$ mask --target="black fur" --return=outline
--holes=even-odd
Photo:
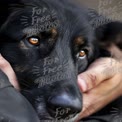
[[[117,42],[118,35],[122,33],[122,22],[110,22],[107,24],[102,25],[96,28],[93,28],[93,23],[89,23],[94,19],[89,15],[89,9],[83,8],[71,2],[66,1],[62,0],[23,0],[5,1],[6,0],[0,2],[2,7],[0,12],[1,16],[0,23],[1,27],[0,34],[0,53],[9,61],[13,68],[16,73],[18,79],[22,90],[22,94],[28,99],[35,109],[41,120],[50,120],[54,121],[56,117],[56,108],[60,107],[60,99],[58,99],[58,102],[54,104],[52,101],[57,97],[66,94],[72,101],[68,102],[66,107],[61,107],[61,110],[65,110],[69,107],[71,109],[68,114],[62,115],[57,115],[61,119],[65,119],[69,114],[76,115],[79,111],[75,111],[72,107],[73,101],[77,99],[81,102],[79,104],[73,107],[79,107],[80,110],[82,109],[82,94],[79,89],[77,83],[77,75],[85,70],[88,66],[91,63],[97,58],[101,56],[105,56],[110,55],[100,46],[100,42],[109,42],[109,45],[113,39],[113,37],[116,42],[112,41],[121,48],[122,44],[121,45],[122,41]],[[42,14],[38,14],[41,16],[50,15],[52,10],[56,11],[56,16],[54,20],[51,20],[52,22],[57,21],[58,23],[56,27],[58,34],[56,38],[50,41],[50,36],[48,35],[47,30],[38,32],[30,33],[26,33],[28,29],[31,25],[32,11],[34,7],[42,10],[43,7],[46,7],[47,11]],[[93,120],[100,121],[104,120],[104,116],[106,116],[105,120],[109,122],[111,121],[112,117],[109,112],[112,107],[120,108],[121,99],[119,103],[115,102],[111,105],[108,105],[109,109],[106,108],[99,112],[93,116],[83,121]],[[36,37],[40,38],[40,45],[36,46],[31,45],[28,41],[28,37]],[[85,42],[83,45],[76,45],[74,40],[81,35]],[[81,59],[77,58],[77,55],[81,49],[87,52],[87,56]],[[23,25],[21,17],[26,16],[28,20],[27,22],[28,26]],[[41,78],[47,78],[45,85]],[[50,79],[55,76],[59,77],[55,80]],[[41,24],[42,23],[38,23],[38,31]],[[48,64],[50,59],[53,63]],[[49,110],[53,108],[53,112]],[[50,104],[50,99],[52,100]],[[92,13],[96,14],[95,12]]]

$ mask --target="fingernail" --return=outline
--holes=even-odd
[[[85,92],[87,89],[87,85],[85,81],[80,77],[78,75],[78,82],[83,92]]]

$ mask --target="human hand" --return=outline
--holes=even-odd
[[[92,64],[90,66],[86,71],[78,76],[78,83],[82,92],[83,92],[83,109],[79,116],[79,119],[81,119],[89,116],[94,113],[95,113],[117,98],[122,95],[122,75],[121,77],[122,69],[122,63],[116,59],[110,58],[101,58],[97,60]]]
[[[0,68],[7,76],[11,84],[18,90],[19,90],[19,87],[17,79],[15,74],[13,70],[8,61],[5,60],[2,56],[1,54],[0,56]]]

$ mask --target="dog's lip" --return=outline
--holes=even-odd
[[[71,118],[68,120],[63,119],[59,120],[60,121],[63,120],[63,122],[66,122],[64,121],[69,122],[76,122],[78,118],[79,114],[77,114],[77,115],[72,118]],[[49,117],[45,118],[50,121],[53,122],[58,122],[58,121],[57,119],[50,116],[49,119],[47,118]],[[55,113],[54,110],[53,112]],[[51,109],[51,111],[52,111],[52,110]]]
[[[66,121],[67,122],[76,122],[78,118],[79,114],[76,115],[76,116]]]
[[[40,122],[41,121],[43,121],[47,122],[45,121],[52,122],[56,122],[60,121],[67,122],[76,122],[79,115],[78,113],[76,116],[68,120],[62,119],[63,120],[58,120],[51,117],[47,117],[41,118]]]
[[[63,119],[61,120],[53,119],[50,121],[49,119],[49,122],[59,122],[57,121],[62,122],[77,122],[77,119],[79,115],[78,113],[76,116],[68,120]]]

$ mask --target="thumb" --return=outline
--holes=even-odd
[[[117,63],[118,65],[117,61],[111,58],[99,58],[101,59],[97,59],[93,64],[91,64],[87,70],[79,75],[78,78],[78,84],[82,92],[85,92],[95,87],[101,83],[101,82],[106,80],[109,79],[115,75],[115,71],[114,73],[115,69],[113,68],[117,67]]]
[[[8,61],[7,61],[3,58],[1,54],[0,55],[0,68],[7,76],[11,84],[18,90],[19,90],[19,85],[15,74],[13,70]]]

